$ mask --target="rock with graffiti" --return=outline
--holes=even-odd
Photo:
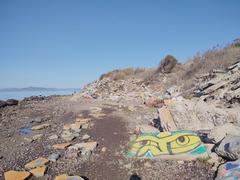
[[[216,179],[217,180],[236,180],[240,179],[240,160],[236,160],[238,161],[228,162],[220,166],[218,171],[218,175]]]
[[[134,140],[130,144],[130,149],[128,153],[129,157],[148,158],[167,158],[167,157],[171,158],[182,159],[182,158],[191,160],[192,159],[197,159],[195,158],[207,156],[207,147],[202,144],[201,140],[197,134],[191,131],[186,131],[183,130],[179,131],[174,131],[155,133],[145,133],[140,135]]]

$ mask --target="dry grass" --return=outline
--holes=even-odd
[[[109,78],[116,81],[118,80],[130,78],[141,78],[145,84],[150,86],[155,87],[154,89],[163,91],[175,85],[182,87],[182,90],[187,92],[194,87],[198,83],[197,78],[202,75],[210,72],[216,69],[225,69],[236,62],[240,61],[240,40],[236,40],[231,44],[223,48],[214,48],[209,50],[202,54],[198,54],[194,57],[189,59],[185,64],[178,64],[176,60],[173,56],[168,56],[161,61],[159,67],[155,69],[149,69],[141,68],[133,69],[135,68],[130,68],[119,70],[115,70],[108,73],[102,75],[99,79]]]
[[[212,49],[208,51],[201,55],[196,55],[193,59],[189,59],[187,63],[184,66],[184,71],[177,75],[177,82],[182,83],[184,83],[184,89],[188,89],[192,87],[194,85],[196,78],[200,76],[201,75],[211,72],[215,69],[219,69],[223,70],[238,61],[240,61],[240,48],[236,46],[229,46],[222,49]]]
[[[137,75],[141,73],[145,72],[145,68],[135,68],[137,69],[131,68],[125,68],[127,69],[114,70],[105,74],[104,74],[100,76],[100,80],[104,79],[105,78],[109,78],[115,81],[120,80],[133,76]]]
[[[202,75],[210,72],[216,69],[225,69],[236,62],[240,61],[240,41],[235,41],[235,42],[223,48],[214,48],[209,50],[202,54],[198,54],[194,57],[190,59],[184,64],[181,65],[176,63],[175,68],[171,69],[171,73],[161,73],[162,71],[159,70],[155,71],[160,73],[154,73],[146,77],[144,81],[145,85],[157,86],[155,85],[160,84],[163,90],[165,90],[175,85],[181,86],[184,91],[189,90],[194,87],[198,82],[198,77]],[[162,67],[160,62],[160,65],[158,69]]]

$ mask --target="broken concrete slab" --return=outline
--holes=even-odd
[[[65,124],[63,127],[64,130],[68,130],[71,129],[71,124]]]
[[[230,82],[228,81],[222,81],[209,87],[202,92],[205,94],[209,94],[224,86]]]
[[[170,131],[177,130],[177,128],[172,116],[170,111],[168,107],[166,105],[164,106],[159,109],[158,110],[159,117],[161,124],[162,128],[166,131]]]
[[[41,166],[40,167],[36,167],[34,170],[33,168],[30,172],[34,175],[32,176],[39,177],[43,177],[47,168],[46,166]]]
[[[40,130],[46,128],[50,126],[50,124],[44,124],[36,126],[35,126],[30,129],[34,130]]]
[[[60,144],[57,144],[53,145],[54,150],[55,149],[59,149],[61,150],[65,149],[71,145],[71,143],[64,143]]]
[[[208,135],[209,140],[210,139],[212,139],[216,142],[214,143],[218,143],[223,139],[224,139],[225,136],[230,135],[235,135],[240,136],[240,127],[238,126],[236,126],[231,123],[226,123],[226,124],[219,126],[217,126],[212,129]]]
[[[69,149],[72,150],[70,149],[77,150],[84,149],[92,151],[94,151],[97,146],[97,142],[88,142],[84,143],[78,143],[72,146],[68,147],[68,149]]]
[[[240,136],[227,135],[221,142],[214,151],[220,156],[227,159],[228,160],[236,160],[240,158]]]
[[[237,62],[227,68],[227,70],[232,70],[236,68],[236,69],[239,68],[240,68],[240,62]]]
[[[42,166],[46,165],[49,161],[48,159],[41,157],[39,158],[38,158],[30,162],[25,165],[25,169],[31,169]]]
[[[79,176],[68,176],[67,174],[63,174],[63,175],[56,176],[55,179],[56,180],[85,180]]]
[[[6,172],[5,171],[4,176],[5,180],[24,180],[28,179],[31,175],[32,174],[26,171],[17,171],[11,170]]]

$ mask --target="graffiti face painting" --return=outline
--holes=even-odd
[[[143,134],[139,136],[132,142],[130,147],[129,156],[134,157],[144,157],[149,158],[156,157],[160,155],[167,155],[190,154],[195,155],[202,154],[206,152],[206,147],[202,145],[202,143],[199,137],[194,133],[190,131],[172,131],[172,132],[150,133]]]

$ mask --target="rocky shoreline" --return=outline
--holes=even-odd
[[[172,86],[163,91],[158,84],[146,85],[144,79],[134,77],[115,81],[108,77],[104,77],[84,87],[82,91],[78,94],[70,96],[29,97],[21,101],[9,100],[5,102],[1,101],[0,116],[0,179],[10,179],[15,176],[21,179],[65,179],[69,178],[82,179],[147,179],[180,179],[221,179],[238,177],[240,150],[239,87],[239,62],[220,74],[217,70],[211,75],[200,79],[199,83],[184,97],[181,87]],[[154,141],[159,138],[158,146]],[[167,141],[169,137],[176,139]],[[168,145],[161,139],[165,139]],[[189,147],[185,144],[190,142]],[[142,138],[141,143],[137,141]],[[144,151],[146,146],[148,151]]]

